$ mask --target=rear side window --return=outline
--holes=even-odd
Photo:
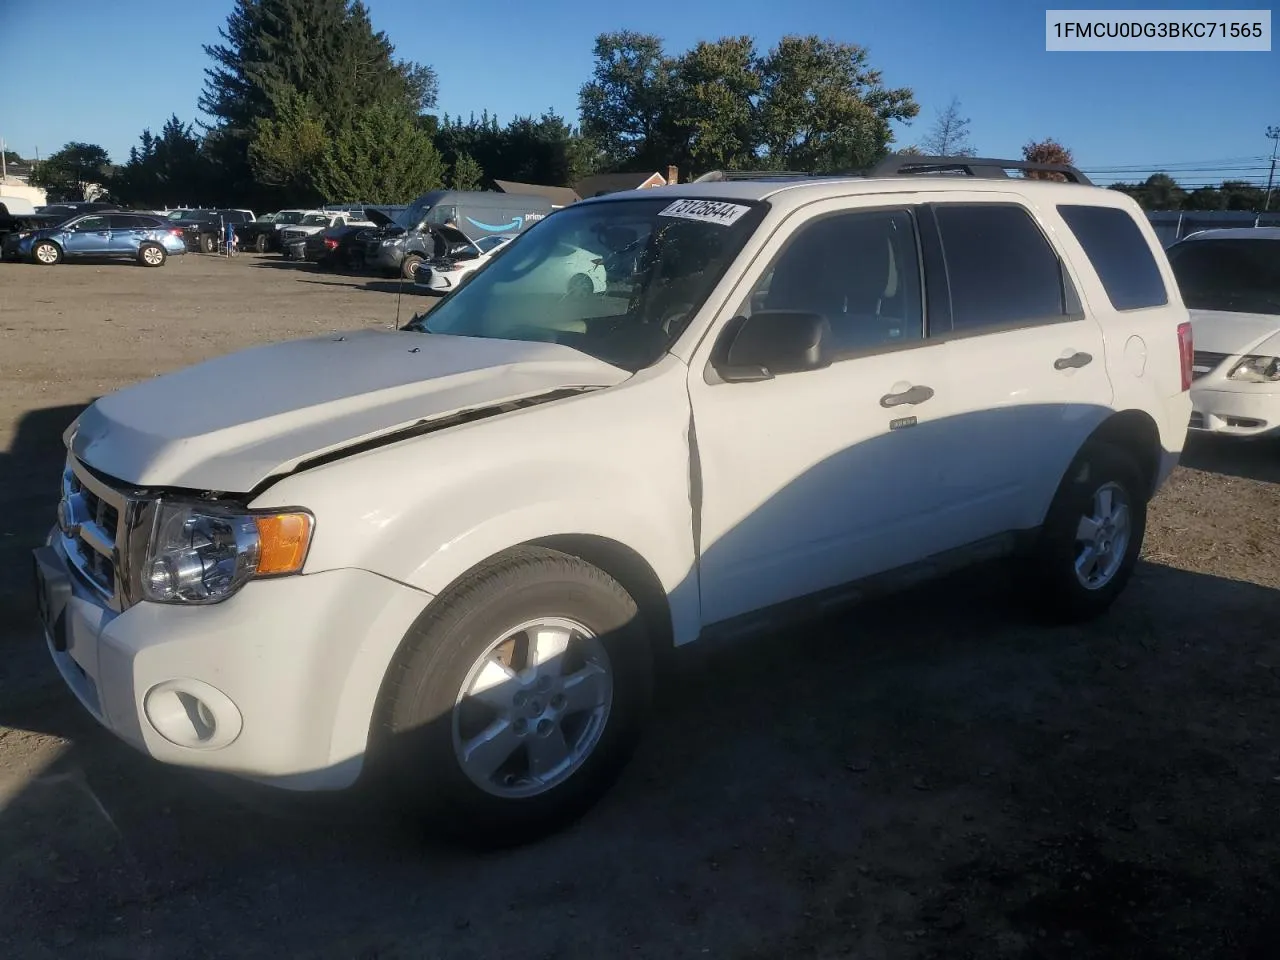
[[[1169,302],[1165,285],[1147,241],[1129,213],[1119,208],[1085,205],[1059,205],[1058,211],[1084,249],[1100,280],[1113,307],[1118,311],[1165,305]]]
[[[988,327],[1054,322],[1067,316],[1063,269],[1057,255],[1034,220],[1023,208],[1009,204],[939,204],[934,208],[942,240],[951,296],[953,327],[955,333],[975,332]]]

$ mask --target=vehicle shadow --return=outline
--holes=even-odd
[[[1181,458],[1182,465],[1192,469],[1269,483],[1280,483],[1280,441],[1272,440],[1242,441],[1190,433]]]
[[[1280,594],[1257,585],[1143,563],[1113,611],[1091,625],[1034,626],[1014,603],[1006,564],[985,564],[922,587],[735,642],[682,651],[659,690],[651,729],[618,786],[576,826],[533,846],[479,857],[429,842],[373,789],[336,797],[294,796],[151,762],[97,727],[64,689],[40,700],[0,698],[0,727],[64,741],[0,806],[0,939],[18,955],[45,955],[72,945],[134,956],[276,956],[287,941],[293,955],[348,957],[455,956],[670,956],[994,955],[992,943],[1026,945],[1023,956],[1138,956],[1154,941],[1166,957],[1261,957],[1280,918],[1279,837],[1273,826],[1273,703],[1280,681],[1272,640]],[[843,451],[800,475],[707,547],[708,564],[721,571],[756,560],[788,524],[815,520],[814,506],[855,467],[868,467],[868,498],[900,473],[875,473],[887,438]],[[374,748],[430,751],[453,736],[447,713]],[[36,627],[29,619],[10,632],[38,650]],[[990,431],[992,416],[935,429]],[[27,448],[57,469],[48,438]]]
[[[66,454],[61,435],[84,408],[81,404],[31,410],[19,421],[8,449],[0,452],[0,624],[30,626],[35,612],[31,550],[43,539],[53,525],[61,474]],[[0,629],[0,702],[15,702],[21,689],[34,678],[50,679],[46,651],[29,643],[29,630]]]

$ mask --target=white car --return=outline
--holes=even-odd
[[[1194,234],[1169,247],[1167,253],[1191,315],[1196,345],[1190,429],[1195,432],[1248,439],[1280,436],[1280,228],[1215,229]]]
[[[568,206],[523,232],[461,287],[399,330],[371,328],[261,345],[134,385],[94,401],[70,426],[57,522],[35,555],[37,600],[50,654],[70,690],[103,726],[159,761],[221,771],[295,790],[345,789],[363,774],[385,776],[431,827],[483,846],[538,838],[587,811],[622,770],[644,726],[663,651],[711,636],[734,636],[981,560],[1016,556],[1023,600],[1048,619],[1076,621],[1102,614],[1124,589],[1142,548],[1147,504],[1178,462],[1191,410],[1192,327],[1160,243],[1137,204],[1060,166],[1067,183],[991,174],[991,161],[959,162],[970,176],[910,174],[896,156],[865,176],[702,182],[606,195]],[[584,243],[645,236],[644,253],[606,293],[566,298],[566,279],[595,273]]]
[[[422,262],[415,271],[415,288],[435,293],[446,293],[457,287],[463,279],[485,265],[502,246],[514,239],[514,235],[500,234],[486,236],[474,241],[455,228],[434,227],[451,245],[450,255]]]

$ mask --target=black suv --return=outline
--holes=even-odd
[[[226,224],[239,224],[253,222],[251,214],[242,210],[220,209],[192,209],[192,210],[170,211],[169,218],[173,225],[182,229],[188,250],[212,253],[217,249],[220,238],[224,235]]]

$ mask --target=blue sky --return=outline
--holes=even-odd
[[[399,55],[433,65],[440,76],[440,109],[455,115],[488,109],[502,119],[552,108],[576,120],[578,87],[590,76],[592,39],[602,31],[630,28],[660,34],[671,52],[727,34],[752,34],[765,49],[785,33],[810,33],[865,45],[887,85],[912,87],[922,108],[920,118],[898,132],[900,144],[916,141],[953,95],[959,98],[976,148],[985,155],[1018,156],[1025,141],[1051,136],[1070,146],[1080,167],[1134,179],[1146,174],[1116,168],[1168,168],[1189,185],[1228,176],[1258,176],[1272,145],[1263,130],[1280,119],[1280,49],[1267,53],[1047,53],[1044,49],[1044,4],[995,0],[981,5],[935,0],[865,3],[854,0],[788,0],[784,3],[717,2],[619,5],[583,0],[489,0],[483,3],[425,3],[420,0],[367,0],[376,27],[389,33]],[[0,112],[0,136],[21,155],[46,154],[73,139],[99,143],[122,162],[144,126],[157,129],[171,113],[193,120],[207,62],[200,44],[214,41],[232,0],[147,4],[131,0],[68,0],[52,5],[0,0],[0,35],[5,53],[6,94]],[[1161,7],[1238,9],[1249,4],[1202,2]],[[138,51],[131,62],[120,55],[124,50]]]

